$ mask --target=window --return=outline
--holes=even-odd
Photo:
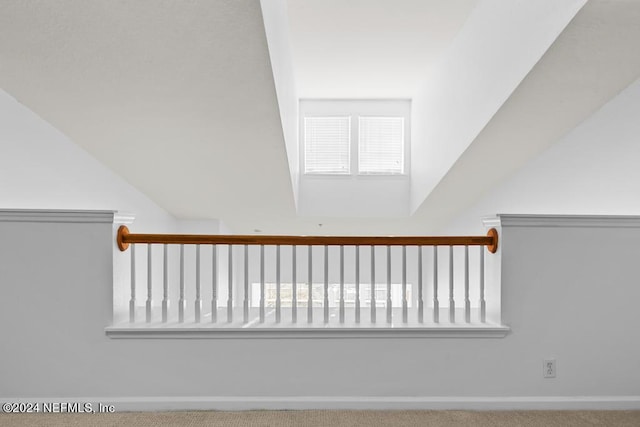
[[[304,124],[305,154],[305,173],[350,174],[350,136],[351,132],[350,117],[305,117]]]
[[[359,146],[358,154],[359,164],[359,173],[368,174],[404,174],[404,118],[400,117],[359,117],[359,130],[358,134]]]
[[[407,175],[408,153],[408,134],[410,110],[410,101],[396,100],[305,100],[300,103],[301,129],[301,158],[305,175]]]

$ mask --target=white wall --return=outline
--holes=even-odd
[[[225,225],[218,220],[198,221],[177,220],[151,200],[98,161],[56,129],[36,115],[5,92],[0,91],[0,209],[97,209],[133,213],[136,221],[129,225],[132,232],[169,233],[173,232],[218,234],[222,230],[229,232]],[[124,283],[128,276],[129,257],[116,256],[114,270],[117,285],[114,291],[114,303],[123,309],[115,315],[127,317],[124,311],[128,305],[129,289]],[[138,261],[140,279],[138,293],[143,296],[146,253],[141,249]],[[154,256],[154,277],[162,278],[161,262],[162,253],[158,247]],[[155,295],[161,294],[161,280],[154,284]],[[177,270],[174,263],[173,274]],[[221,273],[226,271],[223,266]]]
[[[5,92],[0,90],[0,208],[14,209],[97,209],[132,213],[138,221],[130,228],[134,232],[173,232],[177,223],[171,215],[94,158],[56,129]],[[124,286],[115,286],[113,295],[116,306],[127,307],[128,289]],[[121,258],[116,258],[113,272],[117,283],[122,283],[127,274],[128,265],[120,263]],[[154,274],[162,273],[156,267]]]
[[[452,233],[473,233],[481,231],[476,218],[497,213],[596,214],[623,214],[632,215],[640,213],[640,170],[637,163],[640,158],[640,122],[636,116],[640,108],[640,80],[638,80],[554,145],[530,162],[523,168],[483,197],[472,207],[453,220],[446,231]]]
[[[435,65],[427,77],[423,88],[413,99],[413,111],[411,213],[415,211],[476,137],[584,4],[587,0],[569,0],[519,1],[481,0],[472,12],[464,26],[440,62]]]
[[[501,241],[503,257],[503,319],[513,330],[503,339],[258,339],[252,340],[108,339],[103,331],[110,319],[112,278],[110,264],[113,248],[112,226],[108,223],[45,223],[0,221],[0,235],[12,245],[0,245],[0,323],[4,325],[0,391],[1,401],[72,398],[115,403],[118,411],[126,408],[369,407],[476,407],[573,407],[640,408],[640,344],[633,338],[640,314],[635,308],[640,297],[637,243],[640,239],[640,221],[636,217],[627,228],[608,228],[595,224],[572,227],[518,225],[517,220],[503,227]],[[555,357],[558,362],[557,379],[542,378],[542,358]]]
[[[137,219],[135,230],[154,232],[170,231],[174,226],[174,218],[156,204],[71,141],[59,131],[36,115],[5,92],[0,90],[0,208],[63,209],[102,209],[135,213]]]
[[[261,0],[260,4],[263,17],[275,87],[277,96],[280,116],[290,172],[294,202],[298,204],[299,192],[299,152],[297,136],[298,130],[298,97],[293,66],[292,51],[289,33],[289,26],[286,0]]]
[[[347,218],[408,218],[409,180],[407,176],[360,176],[356,175],[344,176],[318,176],[308,175],[301,178],[298,215],[310,217]]]

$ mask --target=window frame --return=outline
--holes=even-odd
[[[299,149],[300,175],[306,179],[320,178],[325,179],[409,179],[410,175],[411,153],[411,100],[405,99],[395,99],[373,100],[351,99],[340,100],[332,99],[323,100],[313,99],[301,99],[299,103]],[[350,145],[350,173],[336,173],[306,172],[306,162],[305,117],[344,117],[349,115],[351,132]],[[404,120],[403,173],[384,173],[361,172],[359,162],[360,158],[359,147],[359,117],[402,117]]]

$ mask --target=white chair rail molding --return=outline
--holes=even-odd
[[[331,338],[376,337],[504,337],[510,329],[501,323],[500,256],[497,221],[486,221],[487,234],[478,236],[302,236],[167,234],[140,234],[131,232],[125,224],[117,227],[116,240],[119,251],[115,261],[129,270],[114,285],[114,324],[105,330],[113,338],[175,337],[180,338],[235,338],[308,337]]]

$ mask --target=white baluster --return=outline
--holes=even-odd
[[[324,323],[327,324],[329,323],[329,309],[328,286],[328,247],[326,244],[324,247],[324,299],[323,303],[324,307]]]
[[[200,324],[201,320],[201,312],[202,308],[201,293],[201,270],[200,266],[201,262],[200,249],[200,245],[196,245],[196,277],[195,302],[194,306],[195,310],[195,322]]]
[[[344,289],[344,247],[342,244],[340,247],[340,309],[339,318],[340,324],[344,324],[345,318],[345,312]]]
[[[178,304],[179,318],[179,322],[184,322],[185,310],[186,305],[185,296],[185,268],[184,270],[185,262],[184,246],[182,243],[180,246],[180,278],[179,299]]]
[[[292,246],[292,323],[297,323],[297,282],[296,278],[297,266],[296,256],[297,254],[297,246]]]
[[[433,249],[433,300],[434,308],[433,319],[434,323],[439,323],[439,312],[438,289],[438,246],[434,246]]]
[[[233,323],[233,245],[228,245],[228,289],[227,312],[227,323]]]
[[[454,290],[454,280],[453,257],[453,246],[449,246],[449,320],[451,323],[455,323],[455,311]]]
[[[149,323],[151,322],[152,300],[152,248],[151,244],[147,244],[148,249],[147,253],[148,255],[147,268],[148,266],[147,276],[147,290],[146,311],[146,322]]]
[[[308,247],[308,302],[307,319],[308,323],[313,323],[313,306],[312,295],[313,291],[312,284],[312,247],[310,244]]]
[[[135,315],[136,293],[136,269],[135,248],[135,244],[131,244],[131,269],[130,267],[131,275],[131,292],[129,304],[129,319],[130,323],[135,323]]]
[[[356,292],[355,315],[355,322],[360,324],[360,310],[361,312],[360,298],[360,246],[355,246],[355,282]]]
[[[387,308],[386,312],[387,316],[387,323],[392,323],[392,309],[391,286],[391,247],[387,244],[387,299],[386,304]]]
[[[408,320],[408,313],[407,290],[406,266],[406,246],[402,246],[402,297],[403,323],[407,324]]]
[[[165,323],[168,321],[168,306],[169,308],[168,290],[168,245],[164,243],[163,272],[163,290],[162,313],[162,322]]]
[[[370,298],[371,305],[371,323],[376,323],[376,299],[375,290],[376,286],[375,275],[375,246],[371,245],[371,300]]]
[[[264,272],[265,274],[264,261],[264,245],[260,245],[260,323],[265,323],[265,279]]]
[[[217,323],[217,245],[212,245],[212,289],[211,312],[211,323]]]
[[[470,311],[469,288],[469,250],[468,246],[465,246],[464,259],[464,270],[465,276],[464,274],[465,300],[465,322],[470,324]]]
[[[485,291],[485,277],[484,266],[485,268],[484,255],[485,247],[480,245],[480,306],[480,319],[482,323],[486,323],[486,312]]]
[[[276,323],[281,323],[281,290],[280,267],[280,248],[279,244],[276,248]]]
[[[424,312],[423,289],[423,263],[422,246],[418,246],[418,319],[419,323],[424,323]]]
[[[249,258],[248,245],[244,245],[244,289],[243,312],[243,322],[246,324],[249,320]]]

